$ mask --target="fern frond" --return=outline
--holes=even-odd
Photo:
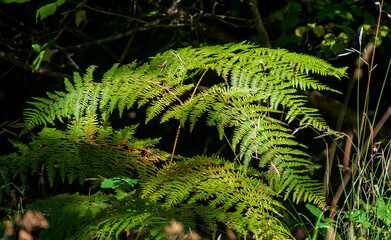
[[[58,195],[52,198],[45,200],[39,200],[27,206],[28,209],[42,212],[49,221],[50,225],[49,229],[40,231],[40,239],[100,239],[106,239],[110,238],[118,239],[125,231],[139,238],[148,239],[166,239],[166,234],[163,228],[168,225],[173,218],[189,227],[195,227],[195,219],[190,216],[184,217],[185,213],[190,213],[192,209],[172,209],[164,207],[157,203],[130,197],[120,200],[115,200],[113,196],[99,193],[93,195],[85,196],[79,194],[67,195]]]
[[[90,196],[83,196],[78,194],[68,195],[59,195],[46,200],[38,200],[26,207],[29,209],[38,211],[43,213],[45,217],[49,220],[50,228],[40,231],[39,239],[71,239],[74,235],[75,230],[77,230],[86,222],[97,217],[98,213],[109,206],[110,197],[98,193]]]
[[[157,140],[149,139],[137,141],[132,137],[134,133],[134,128],[129,127],[119,131],[115,131],[110,127],[99,126],[95,116],[81,118],[79,121],[73,121],[68,125],[69,131],[62,131],[52,128],[44,128],[38,135],[37,139],[35,139],[22,149],[16,154],[0,156],[0,166],[4,174],[0,182],[18,178],[24,180],[28,176],[38,172],[42,169],[52,187],[57,176],[61,178],[62,182],[67,181],[72,184],[76,179],[80,184],[84,184],[87,178],[108,178],[118,176],[132,176],[136,165],[140,163],[139,159],[144,159],[139,155],[144,151],[149,151],[148,149],[158,142]],[[148,158],[153,159],[153,155],[151,153]]]
[[[76,72],[73,85],[65,80],[67,93],[48,94],[49,99],[37,98],[25,112],[25,119],[28,131],[37,125],[53,124],[57,120],[69,119],[73,126],[84,125],[87,117],[92,130],[94,116],[106,122],[116,108],[121,115],[128,108],[146,106],[147,115],[146,122],[159,116],[163,122],[173,119],[178,120],[184,128],[189,122],[191,131],[202,117],[206,117],[207,125],[216,126],[220,138],[223,138],[227,128],[233,128],[232,145],[247,169],[252,161],[257,161],[259,166],[270,170],[263,177],[265,181],[273,181],[273,190],[278,194],[285,192],[285,197],[292,194],[295,201],[302,197],[321,205],[324,199],[321,193],[321,186],[308,177],[309,162],[301,144],[296,141],[288,125],[294,123],[303,126],[310,126],[323,132],[331,130],[315,109],[306,106],[307,98],[298,92],[305,90],[319,90],[336,91],[316,79],[320,75],[339,79],[346,76],[346,68],[336,68],[321,59],[311,56],[289,52],[283,49],[268,49],[249,44],[243,43],[221,46],[208,46],[196,49],[190,48],[168,51],[157,55],[149,62],[137,67],[135,63],[123,66],[115,65],[104,76],[101,82],[92,81],[93,67],[82,77]],[[173,205],[182,203],[196,195],[185,182],[189,179],[182,179],[183,182],[176,182],[168,189],[151,180],[144,190],[146,197],[150,192],[155,200],[165,198]],[[201,91],[193,88],[203,81],[201,76],[206,70],[213,71],[219,76],[220,82]],[[114,156],[100,149],[101,145],[94,142],[90,146],[94,152],[80,152],[94,159],[100,154],[104,155],[108,165],[123,153],[116,152]],[[203,191],[203,196],[214,203],[210,207],[214,209],[228,198],[228,193],[222,193],[217,197]],[[198,186],[208,182],[199,176],[194,176],[193,186]],[[148,167],[141,171],[146,174],[156,171],[156,167]],[[269,201],[261,207],[272,210],[273,201]],[[214,175],[210,171],[210,179],[221,179],[221,174]],[[65,150],[82,149],[75,145],[70,144]],[[175,191],[177,195],[169,196],[165,191]],[[76,172],[72,179],[85,174]],[[245,176],[234,175],[233,179],[249,177]],[[184,171],[194,168],[195,161],[191,162],[192,167]],[[262,220],[265,224],[274,219]],[[177,173],[165,173],[178,177]],[[96,133],[104,131],[97,127]],[[180,194],[179,189],[185,189],[184,193]],[[89,131],[90,136],[94,136],[94,132]],[[87,136],[83,141],[89,141]],[[65,151],[59,148],[55,151]],[[64,173],[69,171],[64,167]],[[100,141],[107,144],[105,140]]]
[[[101,211],[100,214],[93,219],[86,221],[76,233],[74,239],[106,239],[114,237],[114,238],[118,239],[121,234],[127,233],[133,235],[134,238],[151,239],[167,239],[165,231],[165,227],[168,226],[173,219],[182,223],[187,227],[194,228],[196,220],[195,218],[191,216],[191,209],[179,209],[162,207],[160,204],[136,198],[127,198],[121,201],[117,201],[109,207]],[[184,213],[190,214],[185,219]]]
[[[289,232],[283,226],[279,219],[280,215],[275,209],[277,207],[282,207],[279,203],[271,198],[275,193],[270,191],[267,185],[263,183],[264,175],[249,168],[247,173],[240,171],[232,164],[219,159],[201,156],[174,163],[170,168],[164,168],[150,175],[146,175],[142,177],[141,182],[143,189],[143,197],[155,201],[164,200],[166,206],[179,207],[186,205],[196,206],[194,211],[207,222],[215,222],[216,220],[222,222],[230,227],[242,236],[247,236],[251,233],[260,233],[253,236],[258,237],[281,239],[286,239],[292,237]]]

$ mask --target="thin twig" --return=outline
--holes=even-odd
[[[129,20],[131,20],[143,23],[147,23],[147,22],[140,19],[135,18],[128,16],[116,13],[114,13],[106,11],[91,7],[87,5],[82,5],[83,8],[86,8],[91,10],[94,11],[108,15],[111,15],[128,19]],[[67,0],[70,2],[79,5],[77,4],[81,4],[79,2],[75,2],[70,0]]]
[[[116,35],[100,39],[91,41],[84,43],[73,45],[65,47],[60,47],[57,45],[55,45],[59,48],[53,50],[54,53],[68,51],[68,50],[79,49],[83,49],[92,45],[101,44],[118,40],[125,37],[132,35],[134,29],[127,31]]]
[[[29,71],[33,73],[47,76],[58,79],[63,79],[65,78],[72,79],[72,76],[64,73],[55,72],[45,67],[41,67],[36,70],[33,72],[32,71],[33,67],[29,64],[27,64],[17,59],[7,56],[6,52],[0,51],[0,58],[1,58],[6,61],[13,64],[18,67],[22,68],[26,71]]]

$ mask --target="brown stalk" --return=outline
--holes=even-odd
[[[260,33],[263,35],[262,40],[262,41],[266,47],[271,48],[272,46],[269,37],[268,33],[263,23],[261,15],[258,9],[258,1],[256,0],[250,0],[249,4],[255,27],[257,29],[258,33]]]
[[[374,45],[372,55],[371,62],[369,70],[368,82],[367,85],[365,98],[363,109],[363,113],[367,112],[366,111],[367,104],[369,92],[369,90],[371,79],[374,63],[374,59],[376,47],[378,36],[381,18],[382,13],[383,1],[384,0],[382,0],[379,6],[379,13],[377,27],[375,35]],[[363,129],[364,122],[364,118],[362,118],[361,122],[359,138],[360,139]]]

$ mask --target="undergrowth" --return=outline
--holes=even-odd
[[[356,67],[350,81],[344,101],[345,107],[341,113],[336,130],[340,131],[353,88],[356,84],[356,92],[360,94],[360,87],[365,84],[365,96],[358,94],[356,99],[357,125],[353,131],[344,131],[344,148],[339,147],[337,139],[331,146],[326,171],[326,176],[330,176],[333,171],[340,171],[340,186],[330,195],[331,203],[330,214],[326,214],[310,206],[311,213],[316,216],[315,233],[312,238],[322,237],[329,240],[336,239],[390,239],[391,235],[391,204],[390,193],[391,179],[390,152],[391,142],[389,137],[385,139],[377,137],[382,129],[389,135],[389,130],[386,125],[391,115],[391,105],[387,109],[379,120],[380,106],[383,96],[387,93],[386,84],[391,66],[391,58],[387,65],[386,72],[379,93],[374,93],[371,83],[375,69],[375,52],[379,42],[379,29],[383,11],[383,1],[375,2],[379,10],[379,14],[376,31],[373,40],[364,46],[362,37],[363,29],[362,27],[359,36],[359,49],[348,49],[347,53],[340,55],[357,54]],[[332,170],[333,161],[338,150],[344,155],[338,162],[339,170]],[[374,112],[370,115],[369,103],[376,99]],[[326,186],[330,184],[329,179],[325,177]],[[328,186],[326,192],[330,192]],[[368,73],[365,78],[364,72]]]

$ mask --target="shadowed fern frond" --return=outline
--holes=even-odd
[[[135,130],[135,126],[125,128],[121,130],[115,131],[111,127],[98,125],[95,118],[91,117],[80,118],[80,122],[72,122],[69,126],[69,131],[63,131],[52,128],[45,128],[38,134],[37,138],[33,140],[27,145],[13,141],[15,147],[19,148],[19,152],[6,155],[0,156],[0,161],[1,173],[0,184],[5,185],[19,178],[24,187],[27,177],[43,172],[52,188],[58,176],[63,183],[71,184],[75,181],[82,185],[90,178],[102,180],[108,178],[120,176],[125,176],[132,177],[135,172],[135,168],[139,163],[139,158],[146,162],[153,161],[153,156],[151,153],[149,161],[142,158],[142,153],[151,151],[150,147],[157,143],[158,139],[152,139],[138,140],[133,137]],[[159,153],[166,154],[162,152],[155,150]]]
[[[66,239],[79,240],[92,239],[119,239],[123,236],[129,235],[129,239],[166,239],[165,226],[169,225],[171,220],[175,219],[182,222],[185,226],[194,228],[195,224],[195,217],[192,217],[187,209],[162,207],[161,204],[131,196],[121,200],[116,200],[112,195],[97,193],[89,196],[84,196],[79,194],[67,195],[58,195],[52,198],[45,200],[40,200],[28,205],[29,209],[42,212],[49,221],[50,229],[40,231],[39,238],[49,240]]]

